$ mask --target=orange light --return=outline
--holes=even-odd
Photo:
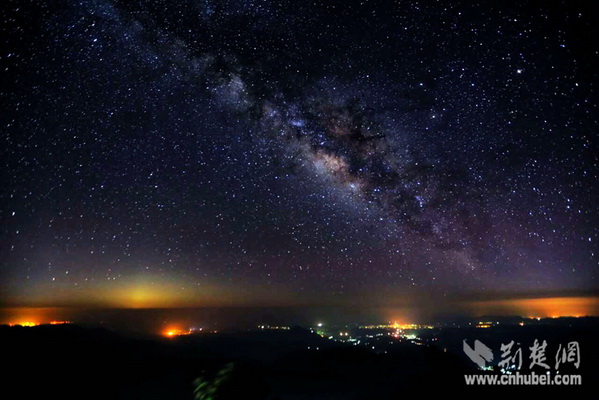
[[[536,298],[495,300],[483,301],[472,303],[473,309],[477,315],[527,315],[537,319],[548,317],[555,318],[577,316],[592,316],[599,315],[599,297],[553,297],[551,298]]]
[[[39,325],[38,323],[29,321],[22,321],[24,322],[12,323],[8,325],[11,326],[16,326],[31,327]]]
[[[190,330],[182,330],[175,328],[170,328],[163,332],[163,335],[169,338],[172,338],[176,336],[189,335],[193,332]]]

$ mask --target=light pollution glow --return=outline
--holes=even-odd
[[[541,318],[599,316],[599,297],[552,297],[550,298],[511,299],[464,302],[460,304],[455,304],[455,308],[448,305],[445,309],[460,311],[464,316],[519,316],[527,318]],[[81,309],[64,307],[47,307],[43,308],[23,307],[6,307],[0,309],[0,324],[14,325],[19,324],[36,325],[53,323],[51,321],[64,321],[71,320],[77,323],[77,316],[80,315]],[[383,313],[393,321],[399,321],[403,324],[420,319],[418,314],[424,314],[424,310],[419,310],[415,307],[403,307],[400,312],[396,309],[392,317],[390,309]],[[177,336],[188,331],[176,324],[179,318],[173,315],[174,319],[161,333],[166,336]],[[133,293],[127,297],[129,306],[120,306],[119,309],[142,309],[139,302],[131,301],[131,299],[136,299],[139,294]],[[169,319],[169,307],[163,306],[163,318]],[[159,297],[152,297],[153,300]]]
[[[421,302],[413,301],[402,307],[385,307],[383,314],[387,321],[398,321],[402,323],[417,321],[425,322],[430,321],[434,322],[437,318],[447,315],[478,317],[487,316],[518,316],[526,318],[580,317],[589,316],[599,316],[599,297],[593,296],[563,296],[555,297],[517,298],[481,300],[447,300],[442,306],[428,303],[422,299]]]
[[[274,304],[278,306],[294,304],[294,293],[285,284],[267,291],[256,282],[239,281],[217,282],[204,279],[200,282],[180,274],[171,273],[167,275],[158,274],[148,275],[135,274],[121,277],[115,281],[92,281],[80,283],[76,286],[68,282],[43,282],[33,283],[27,286],[7,286],[3,294],[4,307],[65,307],[88,308],[111,308],[134,309],[208,307],[265,305]]]
[[[170,327],[163,331],[163,334],[165,337],[172,338],[177,336],[188,335],[192,333],[192,331],[188,329],[189,330],[184,330],[174,327]]]
[[[137,276],[133,275],[114,282],[97,282],[75,286],[58,282],[40,284],[19,288],[17,292],[9,294],[9,303],[19,307],[99,307],[133,309],[140,308],[165,308],[225,305],[232,303],[236,296],[235,291],[229,288],[207,282],[201,284],[193,283],[181,276]]]
[[[10,325],[12,326],[17,325],[29,327],[45,324],[57,325],[71,323],[64,318],[68,314],[67,310],[56,308],[34,308],[21,307],[17,308],[4,308],[0,309],[0,324]]]
[[[478,316],[491,315],[503,316],[510,315],[518,315],[524,317],[535,318],[554,317],[572,317],[595,316],[599,315],[599,297],[553,297],[551,298],[511,299],[481,301],[469,303],[466,308],[470,309],[472,315]]]

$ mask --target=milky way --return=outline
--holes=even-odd
[[[306,5],[295,2],[201,0],[188,2],[65,1],[42,6],[19,2],[2,5],[2,103],[3,170],[1,251],[2,285],[7,303],[24,304],[98,302],[135,288],[145,294],[155,290],[188,304],[348,302],[360,295],[372,302],[393,301],[407,294],[459,295],[463,293],[584,292],[595,290],[597,226],[597,53],[592,9],[586,1],[547,6],[540,2],[516,7],[492,3],[326,2]]]
[[[434,166],[415,157],[402,149],[393,149],[387,139],[387,133],[375,123],[375,110],[371,110],[357,98],[343,99],[332,98],[321,88],[306,91],[317,94],[300,96],[300,100],[286,100],[279,91],[270,98],[250,91],[238,72],[231,72],[225,66],[225,73],[219,70],[211,75],[210,82],[218,82],[214,92],[237,110],[250,116],[251,120],[257,124],[256,135],[268,135],[271,139],[282,143],[290,153],[291,163],[305,167],[305,172],[315,174],[324,180],[323,184],[331,184],[339,187],[363,202],[362,206],[376,205],[384,209],[393,223],[423,234],[432,236],[436,245],[456,243],[462,238],[462,234],[452,238],[442,227],[448,218],[445,214],[453,211],[469,213],[465,207],[460,207],[459,199],[464,199],[467,195],[457,182],[464,173],[459,166],[449,165]],[[459,229],[451,225],[450,230],[454,233]],[[212,69],[214,62],[205,68]],[[471,196],[470,202],[477,200]]]

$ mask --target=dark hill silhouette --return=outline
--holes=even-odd
[[[134,399],[194,399],[194,389],[202,388],[213,394],[212,399],[238,399],[242,392],[247,399],[401,399],[408,393],[428,393],[432,387],[440,387],[446,392],[489,393],[489,387],[465,387],[463,374],[476,372],[475,367],[458,348],[462,340],[485,339],[482,334],[495,338],[486,343],[494,348],[501,341],[518,340],[525,344],[536,338],[547,339],[551,346],[575,337],[581,342],[582,358],[580,372],[590,385],[596,373],[596,347],[592,345],[597,333],[596,319],[572,319],[526,327],[511,325],[482,331],[475,328],[449,328],[437,333],[440,345],[428,347],[402,342],[388,347],[384,352],[325,339],[304,329],[245,331],[183,336],[171,339],[130,337],[104,329],[79,327],[74,325],[23,327],[0,326],[0,352],[4,366],[2,375],[3,391],[17,394],[19,399],[37,398]],[[516,387],[518,393],[575,392],[575,387]],[[495,393],[511,393],[516,389],[507,387],[492,387]],[[203,399],[201,392],[196,391],[196,398]],[[443,351],[453,345],[457,350]]]

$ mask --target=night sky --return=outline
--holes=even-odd
[[[594,1],[471,2],[415,1],[269,1],[265,0],[99,1],[2,1],[0,16],[0,167],[0,300],[4,305],[146,307],[221,305],[396,304],[416,299],[473,298],[596,293],[598,226],[597,161],[599,38]]]

